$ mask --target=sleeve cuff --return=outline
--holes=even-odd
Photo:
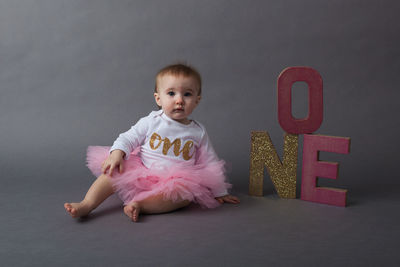
[[[128,150],[126,148],[118,146],[112,146],[109,151],[110,154],[113,151],[118,149],[119,150],[123,151],[125,154],[124,159],[127,160],[128,160],[130,156],[130,152],[128,152]]]
[[[223,196],[228,195],[228,191],[226,190],[222,190],[224,191],[214,192],[213,191],[214,197],[219,197]]]

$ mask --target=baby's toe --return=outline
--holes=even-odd
[[[138,213],[135,209],[135,211],[133,211],[133,221],[136,222],[138,221]]]
[[[76,217],[77,215],[77,209],[73,208],[72,209],[71,207],[70,212],[73,217]]]

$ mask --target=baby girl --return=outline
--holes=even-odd
[[[198,122],[188,118],[201,100],[201,78],[198,72],[192,67],[183,64],[169,65],[158,72],[156,79],[156,85],[154,94],[155,100],[160,110],[151,112],[148,116],[142,118],[127,131],[119,135],[112,147],[92,146],[88,148],[87,159],[89,169],[98,177],[89,189],[84,199],[78,203],[64,203],[65,210],[74,218],[87,215],[112,194],[116,192],[124,203],[124,213],[136,222],[141,213],[149,214],[169,212],[186,206],[193,202],[207,208],[214,208],[225,202],[230,203],[239,203],[239,198],[229,195],[227,190],[231,185],[225,182],[224,162],[218,158],[212,146],[204,126]]]

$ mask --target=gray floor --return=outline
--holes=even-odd
[[[63,209],[63,202],[81,199],[92,179],[87,170],[72,171],[68,174],[60,177],[56,172],[32,166],[33,176],[24,175],[15,167],[3,167],[7,174],[0,192],[1,222],[1,241],[0,254],[2,266],[107,266],[119,266],[281,266],[399,266],[399,208],[398,186],[367,183],[348,185],[349,192],[348,207],[342,208],[302,201],[298,199],[288,200],[279,199],[275,194],[268,194],[264,197],[250,197],[246,192],[245,183],[236,187],[235,193],[241,198],[241,205],[226,205],[214,210],[204,210],[195,205],[169,214],[141,216],[139,223],[132,223],[123,213],[120,201],[114,196],[109,199],[87,218],[76,220],[69,217]]]

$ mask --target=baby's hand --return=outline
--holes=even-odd
[[[223,204],[224,202],[229,203],[237,204],[240,203],[239,197],[238,199],[236,196],[228,195],[223,196],[214,198],[220,203]]]
[[[111,176],[115,168],[118,168],[120,174],[121,173],[123,172],[123,158],[125,154],[126,153],[121,150],[116,149],[118,150],[113,150],[111,153],[103,163],[102,166],[102,172],[103,174],[107,174],[107,171],[110,176]]]

